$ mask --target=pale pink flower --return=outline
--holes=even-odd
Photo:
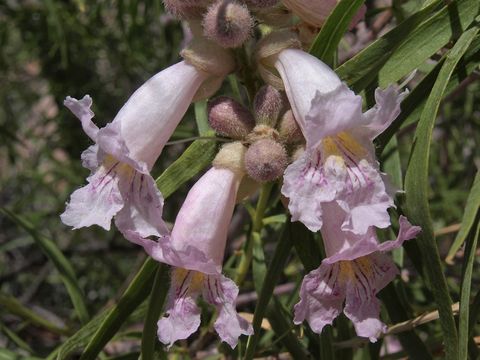
[[[312,231],[318,231],[322,226],[323,208],[326,203],[336,202],[347,215],[340,229],[358,234],[365,234],[372,225],[383,229],[391,225],[387,209],[393,206],[393,191],[384,174],[380,172],[373,145],[373,139],[385,129],[398,115],[403,94],[398,94],[392,86],[384,90],[377,89],[375,95],[377,103],[375,107],[362,114],[362,98],[354,94],[329,67],[316,58],[300,50],[287,49],[280,52],[275,65],[284,83],[286,93],[297,121],[306,139],[306,151],[285,170],[282,192],[289,200],[289,207],[293,221],[301,221]]]
[[[295,306],[295,324],[300,324],[306,319],[313,331],[320,334],[324,326],[330,324],[342,311],[353,323],[358,336],[367,337],[374,343],[380,334],[386,332],[386,325],[379,320],[380,302],[375,295],[397,275],[398,270],[391,258],[383,253],[401,246],[404,241],[414,238],[420,231],[420,227],[411,225],[404,216],[400,216],[400,229],[397,239],[379,243],[373,227],[369,228],[366,234],[358,235],[340,230],[343,220],[341,209],[334,209],[339,206],[331,202],[325,212],[325,221],[321,231],[327,257],[317,269],[312,271],[305,276],[300,289],[300,301]]]
[[[302,20],[314,26],[321,27],[327,18],[336,6],[338,2],[337,0],[283,0],[283,3]],[[366,6],[364,4],[351,21],[350,27],[353,28],[358,22],[364,18],[366,11]]]
[[[169,317],[163,317],[158,323],[158,334],[160,341],[171,346],[176,340],[188,338],[200,326],[200,310],[196,304],[197,297],[201,294],[205,300],[216,307],[218,314],[214,327],[221,339],[229,344],[232,348],[236,346],[240,334],[251,335],[253,331],[251,325],[236,313],[235,304],[239,289],[234,282],[221,274],[228,229],[235,205],[235,200],[239,185],[242,176],[230,170],[213,167],[202,176],[191,189],[177,216],[170,239],[162,238],[157,241],[137,237],[136,242],[141,245],[152,258],[176,267],[173,273],[166,312]]]
[[[89,226],[96,224],[109,231],[111,218],[115,216],[116,227],[128,238],[127,234],[136,234],[142,237],[167,235],[168,231],[162,219],[163,198],[149,172],[169,138],[187,110],[196,92],[209,75],[182,61],[160,72],[151,78],[132,95],[111,123],[100,129],[90,120],[95,116],[91,109],[92,101],[88,94],[81,101],[67,96],[64,104],[80,119],[84,131],[95,143],[82,154],[83,166],[91,170],[91,175],[87,178],[88,184],[73,193],[65,211],[61,216],[63,223],[78,228]]]

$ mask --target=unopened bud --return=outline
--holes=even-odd
[[[193,1],[173,0],[163,0],[166,10],[174,16],[179,19],[186,20],[196,19],[200,18],[205,10],[205,1],[199,1],[197,2]]]
[[[251,35],[254,24],[254,21],[247,7],[234,0],[220,0],[208,8],[203,21],[204,35],[221,46],[227,48],[233,48],[241,46]]]
[[[290,144],[294,144],[302,142],[304,138],[301,130],[297,122],[294,117],[292,110],[290,109],[284,113],[280,121],[279,128],[280,139],[285,143]]]
[[[221,96],[209,102],[208,107],[208,119],[211,126],[218,134],[235,139],[243,139],[248,135],[255,126],[255,122],[252,115],[248,109],[233,99],[223,96]]]
[[[228,169],[232,171],[236,174],[241,177],[245,174],[245,166],[244,162],[247,149],[241,142],[232,142],[224,145],[217,154],[215,158],[212,163],[213,166],[217,168],[224,168]]]
[[[245,167],[248,175],[253,179],[259,182],[265,182],[272,181],[280,177],[283,173],[288,164],[288,157],[286,152],[282,145],[275,141],[270,139],[263,139],[256,142],[249,147],[245,155]]]
[[[246,4],[250,7],[251,7],[255,9],[266,8],[274,6],[278,4],[279,2],[279,0],[245,0]]]
[[[286,102],[285,97],[278,90],[273,87],[269,85],[265,85],[258,91],[254,99],[254,113],[257,124],[264,124],[269,126],[274,127],[278,119],[280,113]]]

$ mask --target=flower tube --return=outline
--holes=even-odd
[[[65,224],[78,228],[96,224],[109,231],[111,218],[115,216],[116,227],[128,238],[127,234],[136,234],[142,237],[152,236],[165,236],[168,232],[162,218],[163,198],[149,172],[172,133],[184,115],[193,99],[202,89],[203,84],[210,82],[212,78],[223,78],[233,67],[233,61],[225,50],[220,49],[217,53],[213,52],[208,56],[214,60],[199,62],[189,52],[186,60],[169,67],[151,78],[132,95],[111,123],[100,129],[91,121],[95,114],[91,111],[92,99],[87,94],[81,101],[68,96],[64,103],[80,120],[84,131],[95,143],[82,154],[83,166],[91,170],[91,175],[87,178],[88,184],[74,192],[61,218]]]
[[[234,348],[241,334],[251,335],[253,331],[251,325],[237,314],[235,307],[238,289],[234,282],[221,274],[228,229],[234,209],[237,192],[244,173],[240,166],[223,166],[222,160],[243,162],[245,148],[239,142],[224,146],[214,162],[214,166],[203,175],[190,190],[177,216],[170,238],[160,238],[158,242],[152,240],[137,238],[138,243],[144,246],[147,253],[154,259],[174,266],[166,313],[169,317],[164,317],[158,321],[158,336],[160,341],[171,346],[176,340],[188,338],[200,326],[200,311],[195,301],[200,295],[217,309],[218,315],[214,327],[221,339]]]
[[[313,331],[320,334],[324,326],[330,324],[342,311],[353,323],[358,336],[367,337],[374,343],[380,334],[386,332],[386,325],[379,320],[380,303],[375,295],[397,275],[398,271],[393,261],[384,252],[400,247],[404,241],[414,238],[420,231],[420,227],[411,225],[404,216],[400,217],[400,229],[397,239],[379,243],[373,227],[369,228],[366,234],[358,235],[340,230],[343,220],[337,204],[331,203],[325,213],[325,221],[321,231],[323,238],[327,258],[323,260],[319,268],[310,272],[305,276],[300,289],[300,300],[295,306],[294,324],[300,324],[306,319]]]
[[[274,64],[283,81],[294,115],[306,139],[306,151],[285,170],[282,192],[289,200],[289,208],[293,221],[300,220],[312,231],[317,231],[322,227],[323,219],[324,205],[332,201],[337,203],[346,215],[340,229],[364,235],[372,225],[383,229],[391,225],[387,209],[393,206],[393,191],[384,174],[380,172],[373,145],[373,139],[391,124],[400,112],[400,102],[405,94],[399,94],[392,86],[384,90],[377,89],[375,94],[377,105],[363,114],[362,109],[362,99],[348,88],[329,67],[316,58],[300,50],[286,49],[279,53]]]

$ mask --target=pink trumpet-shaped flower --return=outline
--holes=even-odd
[[[336,202],[347,215],[340,229],[364,235],[372,225],[383,229],[391,225],[387,209],[393,206],[393,189],[389,185],[385,175],[380,172],[373,145],[373,139],[385,129],[400,113],[400,103],[404,94],[398,94],[392,86],[384,90],[377,89],[375,95],[377,103],[375,107],[362,114],[362,99],[350,90],[329,67],[316,58],[300,50],[287,49],[280,52],[275,65],[284,83],[286,92],[296,119],[306,139],[306,151],[285,170],[282,192],[289,200],[289,209],[292,215],[292,220],[302,222],[312,231],[317,231],[322,227],[324,207],[325,203]]]
[[[161,238],[158,242],[147,239],[137,238],[137,243],[143,246],[148,254],[155,259],[176,267],[173,273],[166,313],[168,317],[161,318],[158,324],[158,334],[160,341],[171,346],[176,340],[188,338],[200,326],[200,311],[196,304],[197,297],[201,294],[205,300],[216,307],[218,314],[214,327],[221,339],[234,348],[241,334],[251,335],[253,331],[251,325],[237,314],[235,307],[238,289],[234,282],[221,274],[222,263],[226,244],[228,227],[233,213],[237,191],[242,176],[228,169],[213,167],[199,179],[189,192],[177,216],[170,239]]]
[[[296,14],[301,19],[310,24],[318,27],[322,26],[327,18],[336,6],[338,2],[337,0],[283,0],[286,6]],[[365,4],[363,5],[351,21],[350,27],[353,28],[365,16],[366,10]]]
[[[84,131],[95,143],[82,154],[83,166],[91,170],[91,175],[87,178],[88,184],[73,193],[65,211],[61,216],[63,223],[78,228],[96,224],[108,230],[113,216],[119,230],[128,238],[127,234],[136,234],[142,237],[167,235],[168,231],[162,219],[163,198],[149,172],[169,138],[187,110],[196,92],[210,75],[183,61],[160,72],[151,78],[132,95],[111,123],[100,129],[91,121],[95,114],[90,110],[92,99],[87,94],[81,101],[67,96],[64,104],[80,119]]]
[[[342,219],[340,210],[334,208],[339,205],[331,204],[325,213],[325,222],[321,230],[327,256],[318,269],[312,271],[305,276],[300,289],[300,301],[295,306],[295,324],[300,324],[306,319],[313,331],[320,334],[324,326],[330,324],[342,311],[353,323],[358,336],[367,337],[374,343],[378,336],[386,331],[386,326],[379,320],[380,303],[375,295],[395,277],[398,271],[393,261],[384,252],[400,247],[404,241],[414,238],[420,231],[419,226],[412,226],[405,217],[400,216],[400,229],[397,239],[379,243],[373,227],[369,228],[366,234],[358,235],[348,232],[341,231]]]

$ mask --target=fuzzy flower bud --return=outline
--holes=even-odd
[[[293,113],[290,108],[282,117],[280,121],[279,128],[280,139],[284,142],[288,144],[293,144],[300,143],[304,139],[302,134],[301,129],[298,124],[294,117]]]
[[[251,16],[247,7],[234,0],[220,0],[208,8],[203,21],[204,35],[221,46],[227,48],[233,48],[241,46],[251,35],[254,24],[254,20]]]
[[[254,100],[254,109],[255,119],[258,124],[265,124],[274,127],[278,119],[280,113],[285,104],[286,100],[282,94],[276,89],[270,85],[266,85],[261,88],[257,93]]]
[[[205,10],[206,2],[204,1],[194,1],[172,0],[164,0],[165,9],[174,16],[179,19],[185,20],[189,20],[201,18],[202,14]]]
[[[224,145],[220,150],[211,164],[216,168],[220,168],[228,169],[235,173],[236,175],[243,176],[245,172],[244,160],[247,149],[241,142],[232,142]]]
[[[209,102],[208,107],[208,119],[211,126],[218,134],[235,139],[243,139],[248,135],[255,126],[255,122],[252,115],[248,109],[233,99],[223,96],[221,96]]]
[[[282,145],[275,141],[270,139],[263,139],[256,142],[250,146],[245,155],[245,167],[248,175],[253,179],[259,182],[265,182],[272,181],[281,176],[288,164],[288,157],[286,152]]]
[[[251,144],[262,139],[269,139],[277,141],[280,139],[279,134],[277,130],[267,125],[261,124],[260,125],[256,125],[253,130],[253,131],[248,134],[247,141]]]

